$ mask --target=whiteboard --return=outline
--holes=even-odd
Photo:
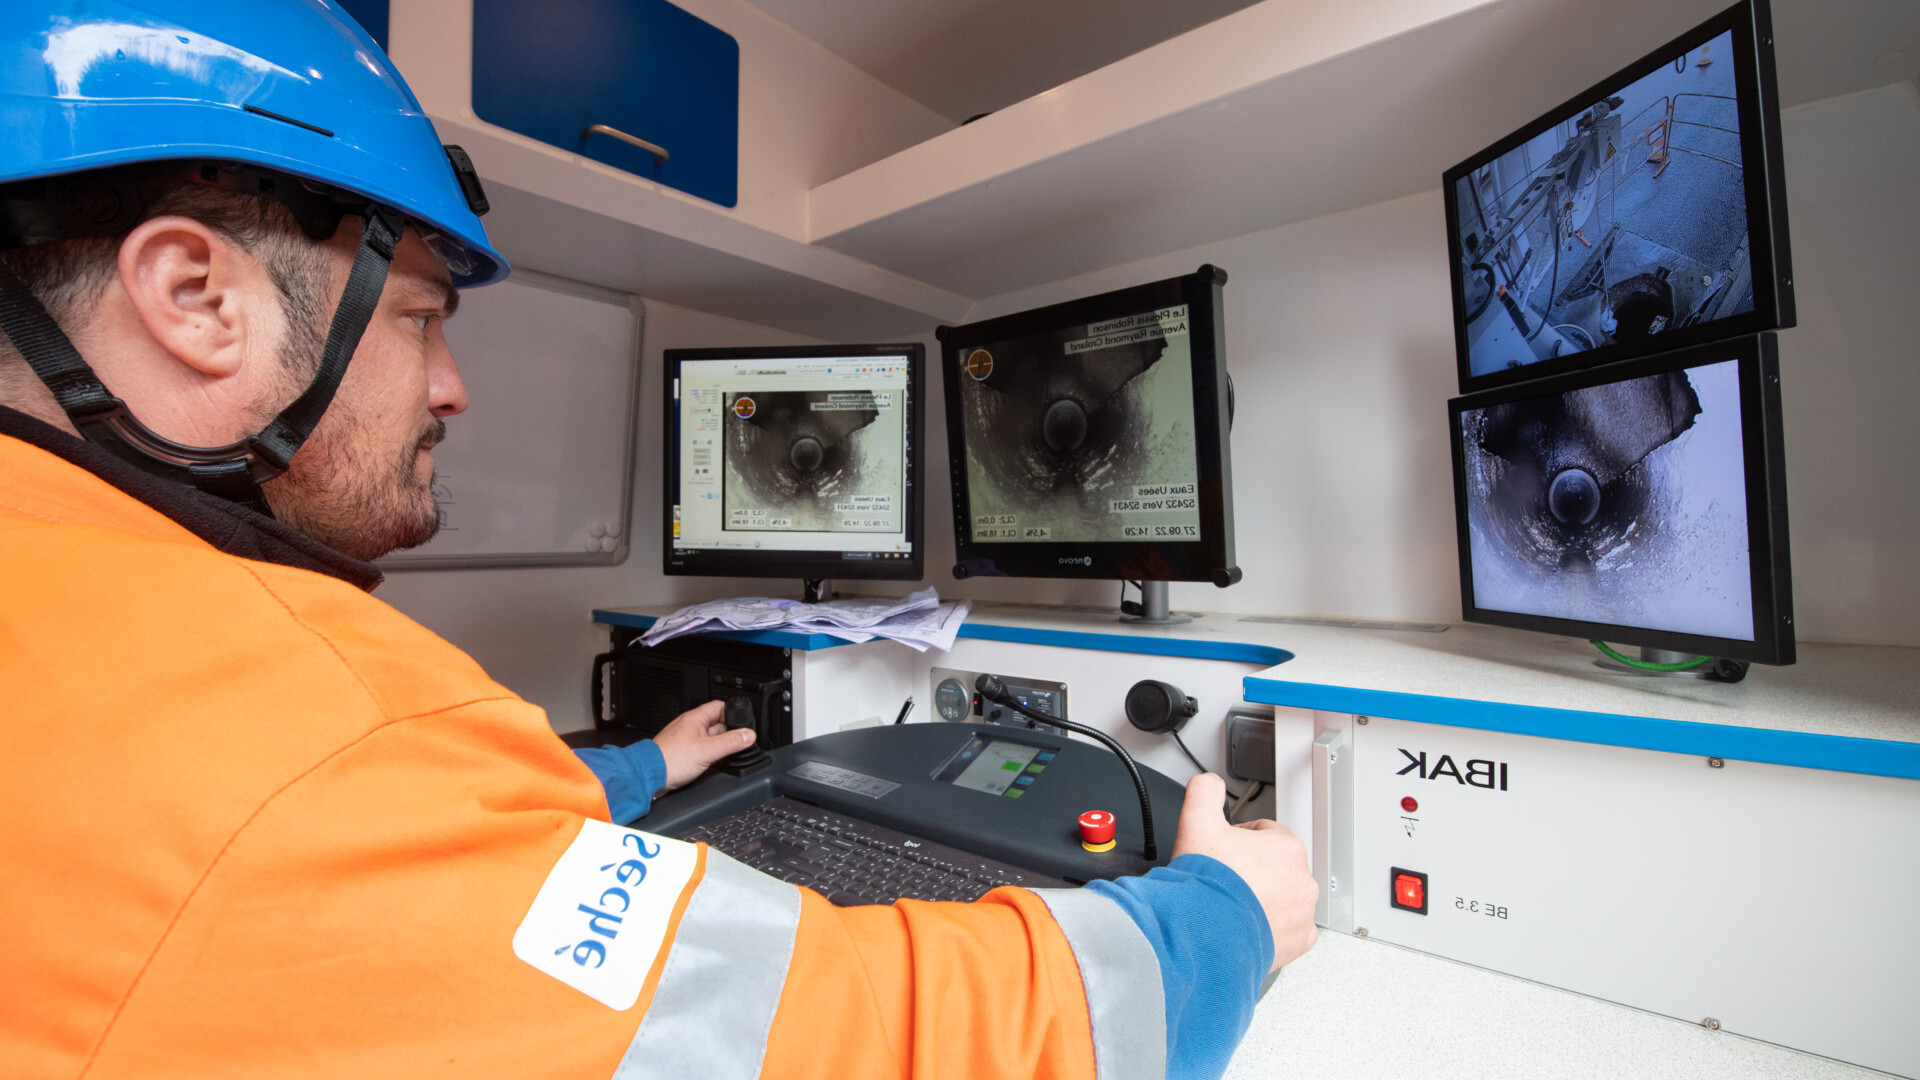
[[[379,560],[382,569],[468,568],[477,566],[612,565],[627,558],[643,312],[637,299],[612,291],[518,268],[509,281],[464,293],[457,316],[445,323],[445,333],[469,395],[469,409],[447,420],[447,439],[432,450],[436,467],[433,495],[441,517],[441,531],[426,544]]]

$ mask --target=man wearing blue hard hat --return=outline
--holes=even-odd
[[[436,134],[386,56],[328,0],[212,4],[165,0],[16,0],[0,10],[0,807],[0,1071],[11,1077],[284,1076],[988,1075],[1102,1077],[1219,1075],[1246,1025],[1262,978],[1312,945],[1314,888],[1300,843],[1277,826],[1227,826],[1216,778],[1194,781],[1171,867],[1063,893],[1002,888],[977,902],[840,909],[706,849],[610,824],[741,744],[699,709],[662,734],[667,748],[612,752],[586,767],[553,736],[545,718],[445,642],[367,594],[381,576],[367,561],[433,535],[432,448],[467,397],[439,327],[467,288],[500,280],[509,270],[478,221],[486,200],[471,162]]]

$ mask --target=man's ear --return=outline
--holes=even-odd
[[[272,328],[262,322],[278,317],[277,293],[263,266],[207,225],[186,216],[168,215],[148,219],[131,231],[119,246],[118,261],[119,280],[129,302],[153,339],[187,367],[209,379],[227,379],[239,374],[255,346],[272,339]]]

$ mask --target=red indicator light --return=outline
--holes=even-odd
[[[1410,814],[1418,810],[1418,802],[1413,796],[1407,796],[1400,799],[1400,805],[1403,811]]]

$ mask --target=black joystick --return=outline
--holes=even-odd
[[[744,695],[737,695],[725,701],[724,721],[728,730],[755,730],[757,743],[715,762],[715,770],[738,776],[744,776],[771,765],[771,756],[757,741],[761,734],[756,723],[754,704],[751,698]]]
[[[1071,721],[1041,713],[1020,702],[998,677],[984,672],[976,678],[975,689],[985,700],[1007,707],[1040,723],[1066,728],[1099,741],[1120,758],[1131,778],[1138,794],[1145,837],[1144,852],[1148,862],[1158,862],[1151,804],[1144,782],[1132,758],[1118,742],[1102,731]]]

